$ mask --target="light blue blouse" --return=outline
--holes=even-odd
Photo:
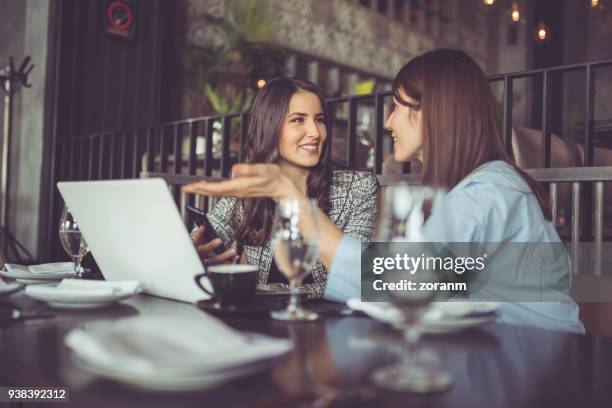
[[[561,241],[552,223],[545,219],[536,198],[522,177],[508,164],[502,161],[493,161],[480,166],[453,188],[433,212],[424,228],[424,236],[428,242],[467,242],[496,243],[519,242],[556,243]],[[503,302],[500,322],[578,332],[584,332],[584,328],[578,317],[578,307],[569,297],[564,300],[552,302]],[[344,235],[337,251],[330,270],[325,293],[325,298],[342,302],[351,297],[361,297],[361,267],[360,262],[361,242]],[[568,274],[570,270],[566,269],[560,273]]]

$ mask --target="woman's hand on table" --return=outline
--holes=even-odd
[[[206,265],[211,265],[234,262],[238,256],[238,254],[235,248],[231,248],[217,255],[215,250],[223,246],[223,242],[220,238],[216,238],[208,242],[205,241],[205,226],[199,226],[193,235],[193,241],[202,262]]]
[[[232,169],[235,178],[231,180],[220,182],[212,182],[202,181],[183,186],[182,191],[186,193],[197,194],[209,196],[245,198],[254,197],[268,197],[275,199],[305,196],[299,190],[296,185],[283,174],[279,166],[274,164],[237,164]]]

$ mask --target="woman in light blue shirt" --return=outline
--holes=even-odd
[[[476,62],[462,51],[439,49],[412,59],[398,72],[393,85],[394,108],[385,125],[394,139],[394,156],[397,161],[407,161],[415,157],[422,162],[422,184],[446,188],[449,192],[443,202],[433,211],[424,228],[426,240],[434,242],[495,242],[500,244],[514,242],[554,243],[561,242],[550,220],[550,213],[543,192],[536,182],[516,166],[504,149],[496,120],[496,106],[486,77]],[[319,217],[323,240],[320,258],[330,271],[325,292],[325,298],[340,301],[361,295],[360,241],[342,234],[321,211]],[[219,184],[201,183],[185,187],[186,192],[214,195],[263,195],[275,198],[302,196],[277,169],[268,165],[238,165],[233,169],[240,177],[236,180]],[[512,323],[572,331],[583,331],[576,304],[570,298],[556,302],[504,302],[501,321]],[[307,225],[302,232],[307,236]]]

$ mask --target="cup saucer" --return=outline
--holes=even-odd
[[[217,316],[224,317],[241,317],[264,316],[268,315],[271,308],[266,304],[254,301],[247,305],[238,307],[226,308],[222,308],[215,299],[210,299],[206,300],[197,301],[196,305],[199,309]]]

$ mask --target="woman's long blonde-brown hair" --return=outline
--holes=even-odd
[[[525,172],[519,168],[504,148],[498,122],[496,104],[486,77],[479,65],[468,55],[461,50],[438,49],[414,58],[404,65],[395,78],[393,85],[394,96],[398,103],[420,110],[422,115],[423,153],[422,180],[424,184],[442,187],[450,190],[480,165],[495,160],[501,160],[511,165],[524,179],[536,197],[546,218],[550,220],[550,212],[547,198],[543,189]],[[404,100],[402,93],[417,102]]]

